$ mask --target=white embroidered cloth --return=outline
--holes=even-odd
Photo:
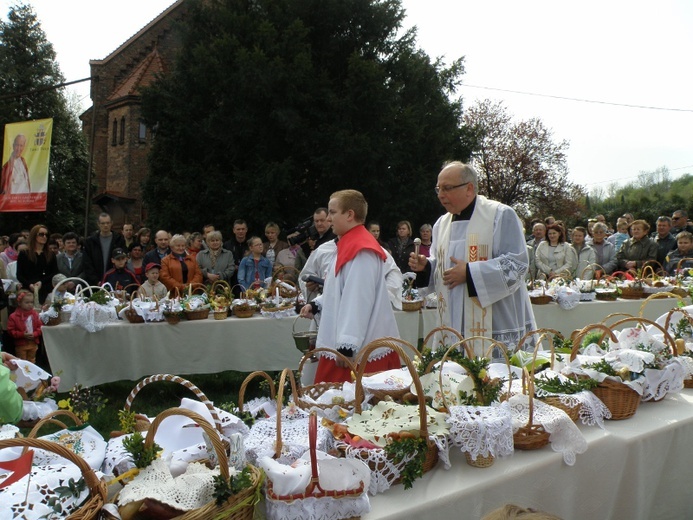
[[[110,304],[104,305],[100,305],[94,302],[83,302],[79,301],[74,306],[70,318],[70,323],[83,328],[89,332],[94,332],[103,330],[107,323],[113,322],[117,322],[118,318],[115,306]]]
[[[577,454],[584,453],[587,449],[587,443],[583,435],[575,424],[564,411],[534,399],[534,409],[533,424],[541,424],[550,435],[550,441],[552,449],[557,452],[562,453],[564,461],[567,465],[574,465]],[[527,424],[529,420],[529,397],[523,393],[512,396],[508,401],[513,415],[513,430],[516,431]]]

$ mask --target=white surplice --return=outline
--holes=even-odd
[[[522,336],[527,332],[536,328],[531,304],[524,281],[529,265],[529,260],[521,222],[513,209],[501,203],[496,212],[493,227],[492,252],[488,261],[469,262],[469,270],[476,289],[478,301],[483,308],[492,305],[493,314],[492,331],[473,331],[474,335],[489,336],[507,346],[510,351],[514,350]],[[445,262],[445,269],[452,267],[451,256],[458,259],[465,259],[467,229],[470,221],[459,220],[452,222],[447,257],[440,260]],[[464,291],[468,291],[467,284],[461,284],[451,290],[447,304],[449,308],[450,323],[440,323],[460,331],[464,329],[463,308]],[[430,279],[429,291],[441,289],[433,287],[435,270],[438,260],[435,256],[440,235],[440,223],[446,216],[442,216],[434,225],[430,258],[432,275]]]

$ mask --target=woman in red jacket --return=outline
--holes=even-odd
[[[197,263],[194,258],[186,253],[186,240],[183,235],[175,234],[171,239],[169,244],[172,252],[161,260],[161,265],[160,280],[169,291],[178,288],[181,293],[190,284],[197,284],[203,282],[202,273]]]

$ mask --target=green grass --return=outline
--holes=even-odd
[[[194,393],[180,384],[165,381],[151,383],[143,388],[133,400],[131,410],[152,417],[169,408],[179,406],[182,397],[197,399]],[[96,387],[107,401],[105,407],[98,413],[91,412],[88,422],[107,439],[112,431],[119,430],[118,412],[124,408],[126,399],[138,381],[121,381],[102,385]],[[227,371],[214,374],[180,375],[195,385],[216,405],[230,402],[237,403],[239,389],[248,373],[233,371]],[[259,387],[259,377],[250,383],[246,392],[246,400],[265,394]],[[55,430],[55,427],[47,425],[38,435],[43,435]],[[68,392],[55,395],[56,402],[69,397]],[[275,372],[269,372],[270,376],[275,377]],[[29,430],[25,429],[23,433],[28,434]]]

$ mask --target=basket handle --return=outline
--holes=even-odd
[[[202,428],[208,436],[216,452],[219,465],[220,472],[225,481],[229,481],[229,471],[227,454],[219,431],[215,430],[204,417],[192,411],[181,408],[169,408],[156,416],[149,429],[144,444],[145,448],[150,448],[153,446],[156,433],[161,423],[165,419],[170,416],[179,415],[184,416],[192,420]]]
[[[641,305],[639,312],[639,317],[643,317],[645,309],[648,303],[655,299],[667,298],[676,297],[679,301],[683,301],[683,298],[680,296],[670,292],[657,292],[659,293],[654,293],[650,295],[645,299]]]
[[[280,457],[283,444],[281,433],[281,415],[283,404],[283,398],[285,383],[288,374],[291,386],[292,394],[297,395],[296,385],[292,370],[285,368],[281,373],[277,395],[276,433],[275,450],[274,459],[278,459]]]
[[[312,494],[316,486],[318,490],[323,491],[319,483],[319,478],[317,460],[317,416],[314,411],[310,413],[309,420],[309,447],[311,463],[311,478],[309,484],[306,489],[306,494]]]
[[[611,340],[615,343],[619,342],[618,341],[613,332],[611,328],[602,323],[596,323],[594,324],[590,324],[584,327],[578,331],[573,340],[573,345],[571,353],[570,361],[573,361],[577,355],[582,340],[586,333],[592,330],[596,329],[600,329],[604,331],[602,338],[609,334]]]
[[[534,402],[534,378],[530,374],[526,367],[523,367],[523,393],[526,390],[528,398],[529,404],[528,419],[527,428],[531,428],[533,424]],[[525,380],[526,382],[526,389],[525,387]]]
[[[560,331],[550,328],[540,328],[526,333],[519,341],[516,350],[522,350],[524,343],[537,334],[541,334],[541,335],[535,345],[532,362],[532,367],[534,367],[534,362],[535,362],[539,346],[545,337],[549,337],[550,353],[551,351],[550,365],[553,369],[555,361],[555,349],[553,339],[553,337],[547,335],[559,336],[562,340],[564,337]]]
[[[223,288],[221,294],[226,297],[230,300],[231,291],[231,287],[228,282],[222,279],[214,281],[211,287],[209,293],[210,297],[216,295],[219,287]]]
[[[220,419],[216,410],[213,404],[199,388],[191,382],[178,376],[169,374],[157,374],[148,377],[139,382],[133,389],[127,397],[124,408],[126,411],[130,411],[134,399],[143,388],[151,383],[161,381],[167,381],[177,383],[193,392],[198,399],[207,407],[214,421],[216,427],[219,432],[222,432],[222,427]]]
[[[508,382],[508,389],[507,396],[509,399],[510,393],[510,387],[512,380],[512,371],[510,365],[509,359],[505,345],[491,338],[483,336],[474,336],[465,338],[449,347],[444,354],[440,362],[439,379],[439,386],[442,391],[443,382],[442,378],[444,365],[447,360],[450,353],[454,350],[462,347],[469,359],[474,359],[476,356],[469,344],[474,341],[481,340],[491,342],[485,353],[488,354],[492,352],[493,348],[499,348],[503,353],[506,360],[509,375]],[[444,392],[441,391],[441,396],[443,407],[449,413],[449,407],[445,397]],[[430,364],[427,371],[434,365]]]
[[[269,382],[270,390],[270,396],[273,401],[276,397],[276,389],[274,381],[270,375],[263,371],[254,371],[247,376],[242,383],[238,395],[238,404],[239,414],[243,411],[243,407],[245,394],[247,387],[251,380],[259,376],[263,377],[263,378]]]
[[[693,262],[693,258],[689,257],[687,257],[679,260],[679,261],[677,264],[677,271],[680,271],[682,268],[682,264],[687,261]]]
[[[66,425],[55,417],[65,416],[69,417],[75,426],[82,426],[83,422],[71,411],[66,409],[60,409],[49,413],[37,422],[27,436],[30,438],[37,438],[39,430],[47,424],[51,424],[56,425],[62,429],[68,428]]]
[[[448,336],[448,335],[453,336],[457,338],[455,342],[463,340],[464,336],[458,331],[450,327],[444,326],[438,326],[440,327],[433,328],[426,336],[423,341],[423,346],[428,348],[428,343],[437,333],[441,333],[441,337],[444,338]],[[443,344],[438,347],[445,347],[444,339],[443,340]],[[432,346],[429,350],[433,351]]]
[[[106,501],[107,494],[105,482],[99,479],[96,475],[94,471],[83,458],[71,450],[55,442],[34,438],[22,438],[8,439],[0,441],[0,450],[11,447],[20,447],[25,450],[31,448],[40,449],[55,453],[67,459],[79,468],[89,489],[91,497],[100,499],[102,503]],[[76,514],[72,517],[77,518]]]
[[[614,323],[611,327],[614,328],[626,323],[635,321],[642,326],[647,325],[653,326],[663,333],[664,342],[669,345],[673,355],[677,356],[676,344],[670,333],[663,327],[657,323],[653,321],[643,317],[628,317],[620,320]]]
[[[688,322],[693,326],[693,317],[689,312],[682,308],[672,308],[667,314],[664,327],[666,331],[671,331],[670,326],[672,317],[676,312],[681,313]]]
[[[354,363],[353,363],[345,356],[336,350],[327,348],[316,348],[303,355],[303,356],[298,366],[298,372],[301,373],[304,365],[314,354],[321,352],[326,352],[337,356],[340,360],[344,362],[349,369],[351,373],[355,374],[357,369]],[[300,398],[304,397],[303,388],[300,379],[296,385],[296,395]]]
[[[359,354],[357,361],[357,366],[355,396],[355,413],[361,413],[361,404],[364,398],[364,391],[362,383],[362,379],[366,368],[368,356],[371,352],[379,348],[388,348],[395,351],[406,365],[413,379],[413,383],[417,391],[420,421],[420,433],[422,438],[428,439],[427,418],[426,402],[422,385],[416,370],[408,355],[407,356],[399,343],[407,343],[402,340],[397,340],[397,342],[391,338],[381,338],[373,341],[364,347]],[[410,345],[413,350],[416,351],[414,347]],[[361,358],[364,362],[360,362]]]

